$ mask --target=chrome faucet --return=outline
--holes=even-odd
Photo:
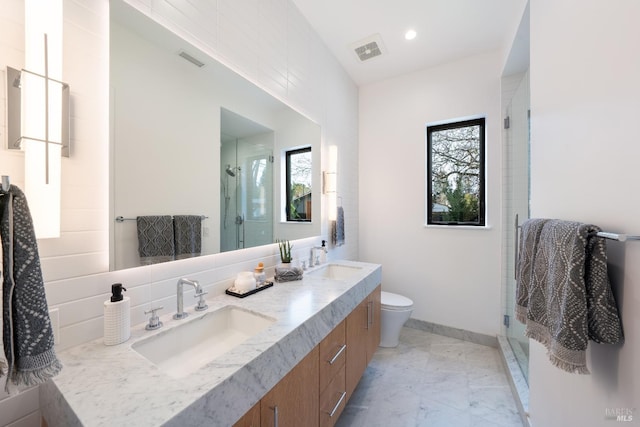
[[[198,281],[184,278],[180,278],[177,284],[177,311],[173,318],[178,320],[186,318],[188,315],[188,313],[184,312],[183,289],[183,285],[186,284],[194,287],[195,291],[194,297],[199,299],[197,304],[195,308],[196,311],[202,311],[207,309],[208,307],[204,299],[204,295],[208,292],[204,292]]]

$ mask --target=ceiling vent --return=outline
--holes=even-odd
[[[178,55],[186,60],[190,62],[198,67],[203,67],[205,64],[201,61],[189,54],[184,51],[180,51]]]
[[[380,56],[386,52],[381,37],[378,33],[373,35],[354,43],[350,46],[353,50],[360,61],[363,62]]]

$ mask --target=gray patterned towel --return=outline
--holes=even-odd
[[[199,215],[176,215],[173,217],[174,223],[175,257],[177,259],[181,259],[200,256],[201,252],[201,241],[202,217]]]
[[[331,221],[331,238],[333,246],[340,246],[344,245],[345,241],[345,233],[344,214],[344,210],[342,206],[338,206],[337,209],[336,221]]]
[[[518,319],[526,321],[526,335],[546,346],[551,363],[567,372],[589,374],[586,364],[586,351],[589,338],[598,343],[615,344],[622,343],[624,339],[620,318],[608,278],[607,268],[606,244],[604,239],[596,237],[599,228],[593,225],[557,220],[549,220],[543,223],[540,230],[540,220],[529,220],[535,222],[522,224],[522,242],[535,242],[535,233],[540,232],[536,245],[532,250],[529,267],[525,256],[521,256],[519,266],[521,282],[517,285],[526,289],[519,290]],[[533,231],[534,237],[527,234]]]
[[[171,216],[167,215],[163,216],[137,216],[137,229],[139,249],[139,253],[141,265],[147,265],[174,260],[175,256],[173,226],[173,220]]]
[[[0,362],[0,377],[7,367],[7,381],[4,389],[8,391],[10,381],[17,386],[22,385],[30,386],[39,384],[58,374],[62,367],[55,353],[53,333],[49,314],[37,245],[31,217],[26,199],[22,191],[12,184],[9,189],[0,196],[0,234],[2,239],[3,263],[3,345],[7,363]]]
[[[529,290],[531,286],[533,278],[533,268],[535,256],[537,252],[542,228],[549,219],[532,219],[524,222],[521,226],[521,237],[519,241],[518,254],[518,265],[516,271],[516,307],[515,312],[516,318],[525,325],[529,299]]]

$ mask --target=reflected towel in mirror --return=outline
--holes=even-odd
[[[344,210],[342,206],[338,206],[337,211],[336,220],[331,222],[331,234],[332,244],[335,246],[342,246],[345,242],[345,233],[344,214]]]
[[[202,216],[198,215],[174,215],[174,229],[175,259],[182,259],[200,256],[201,252],[202,226]]]
[[[161,216],[139,216],[136,218],[140,261],[141,265],[147,265],[174,260],[175,255],[173,219],[170,215],[165,215]]]

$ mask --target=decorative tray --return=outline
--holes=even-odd
[[[274,284],[273,282],[269,281],[264,281],[266,282],[262,285],[254,289],[244,293],[239,293],[232,291],[228,289],[225,290],[225,293],[232,296],[240,298],[244,298],[248,296],[256,293],[273,286]]]

